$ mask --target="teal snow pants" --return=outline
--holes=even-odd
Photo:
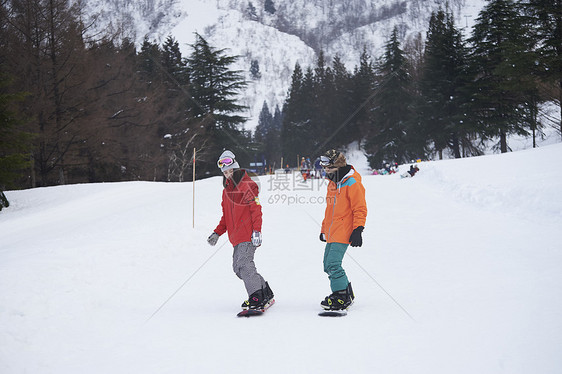
[[[332,292],[338,291],[346,289],[349,282],[344,269],[342,267],[342,261],[349,244],[339,243],[327,243],[325,249],[323,264],[324,266],[324,270],[328,275],[330,282]]]

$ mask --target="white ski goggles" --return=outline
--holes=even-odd
[[[217,163],[218,167],[222,169],[223,167],[232,165],[235,161],[233,158],[229,157],[227,157],[219,159]]]
[[[328,167],[333,167],[333,165],[330,159],[331,158],[329,158],[325,156],[320,156],[320,165],[325,168]]]

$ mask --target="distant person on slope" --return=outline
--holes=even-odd
[[[314,177],[318,179],[321,178],[322,174],[322,167],[320,164],[320,158],[317,158],[314,163],[314,169],[315,173]]]
[[[328,150],[321,158],[321,164],[326,173],[326,177],[330,180],[327,189],[325,216],[321,226],[320,240],[327,243],[325,249],[323,262],[325,271],[329,277],[332,293],[321,302],[321,306],[327,310],[345,310],[353,303],[354,295],[351,285],[342,266],[342,260],[350,243],[352,247],[362,247],[362,233],[366,221],[367,211],[365,196],[365,191],[360,174],[352,166],[347,164],[345,156],[336,150]]]
[[[268,284],[257,271],[254,261],[255,250],[262,244],[261,228],[262,224],[262,212],[258,196],[259,190],[258,186],[239,165],[231,151],[226,150],[221,155],[217,164],[223,173],[222,214],[221,221],[207,240],[211,246],[216,245],[220,235],[228,232],[229,239],[234,247],[233,258],[233,270],[238,277],[243,280],[249,298],[241,304],[243,309],[256,309],[263,310],[273,304],[274,295]]]
[[[411,165],[409,170],[405,173],[401,175],[401,178],[410,178],[414,176],[419,170],[418,166],[416,165]]]

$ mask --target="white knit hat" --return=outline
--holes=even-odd
[[[218,160],[217,163],[218,166],[221,170],[221,172],[232,169],[239,169],[240,167],[236,160],[235,161],[235,156],[231,151],[227,150],[225,150],[221,155]]]

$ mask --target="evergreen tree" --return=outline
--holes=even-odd
[[[270,145],[268,150],[270,154],[268,160],[269,165],[275,169],[285,167],[280,162],[282,155],[282,149],[281,134],[283,123],[283,113],[277,104],[273,114],[272,125],[272,129],[269,134],[268,139]]]
[[[165,41],[162,47],[160,55],[162,67],[166,75],[165,80],[170,81],[174,85],[183,85],[187,84],[188,78],[186,64],[182,57],[178,41],[170,35]]]
[[[374,66],[370,55],[365,46],[361,55],[359,68],[355,72],[352,78],[353,92],[351,98],[353,101],[353,112],[350,113],[351,117],[348,127],[350,136],[349,141],[362,139],[372,130],[371,127],[373,122],[371,110],[373,105],[374,95],[377,80]]]
[[[147,36],[145,36],[141,49],[138,55],[138,68],[142,79],[148,82],[159,80],[163,73],[161,68],[159,65],[162,59],[161,52],[159,45],[156,43],[149,41]],[[170,60],[173,57],[169,56]]]
[[[461,158],[461,143],[468,130],[466,127],[467,123],[464,113],[467,100],[465,87],[468,83],[467,63],[467,50],[463,43],[460,31],[454,27],[453,15],[441,9],[431,15],[426,41],[424,60],[419,86],[421,95],[419,104],[416,111],[418,122],[421,126],[419,137],[433,142],[433,146],[442,159],[442,150],[449,147],[456,158]]]
[[[0,75],[0,192],[6,188],[15,188],[18,184],[18,180],[24,172],[28,172],[31,165],[30,159],[31,149],[31,134],[22,131],[23,120],[19,116],[13,109],[14,102],[21,102],[25,97],[24,93],[12,94],[7,93],[9,81],[4,75]],[[7,207],[7,199],[3,205]],[[0,210],[3,208],[0,202]]]
[[[266,159],[266,167],[276,168],[281,166],[278,162],[280,155],[280,128],[276,125],[274,116],[272,115],[266,102],[264,101],[261,112],[260,112],[258,125],[255,132],[255,140],[258,145],[259,155],[258,159]],[[277,106],[276,110],[276,114],[278,113],[279,109]]]
[[[205,130],[208,141],[206,150],[202,154],[203,159],[206,163],[202,171],[207,171],[216,174],[217,170],[215,163],[216,158],[224,148],[230,148],[243,162],[244,158],[251,158],[247,151],[246,144],[249,139],[240,130],[238,126],[247,120],[239,114],[245,107],[236,103],[237,96],[246,84],[240,71],[231,70],[231,65],[236,61],[238,57],[226,55],[224,49],[218,50],[209,45],[207,41],[200,35],[196,33],[196,40],[192,47],[193,51],[187,61],[190,74],[190,90],[192,102],[192,109],[195,117],[199,117],[201,124]]]
[[[310,123],[307,136],[308,146],[300,152],[300,156],[310,157],[310,152],[317,153],[321,153],[325,148],[329,148],[331,143],[341,132],[334,116],[336,108],[335,96],[334,77],[331,69],[327,67],[323,52],[319,51],[316,66],[314,70],[310,70],[305,78],[305,83],[309,82],[311,93],[308,97],[310,104],[309,110]]]
[[[310,135],[310,108],[312,107],[313,91],[313,74],[311,68],[307,69],[306,76],[297,62],[293,72],[291,84],[283,110],[283,122],[281,135],[282,151],[283,156],[286,163],[293,165],[293,160],[297,160],[297,156],[310,149],[308,141]]]
[[[332,62],[332,69],[334,97],[330,114],[333,120],[331,133],[334,135],[331,142],[327,143],[325,148],[334,148],[336,149],[348,144],[354,140],[358,140],[360,137],[357,124],[357,119],[354,115],[357,105],[354,99],[354,82],[351,74],[347,69],[339,56],[335,56]]]
[[[283,112],[279,107],[277,104],[273,115],[273,126],[276,131],[280,133],[283,125]]]
[[[167,171],[166,181],[176,180],[181,182],[186,181],[193,164],[193,148],[202,149],[204,142],[204,133],[201,129],[198,122],[194,117],[189,94],[189,73],[186,61],[181,54],[178,43],[173,37],[169,36],[163,45],[161,55],[163,69],[165,73],[164,79],[167,84],[167,90],[163,95],[170,104],[161,115],[161,121],[159,121],[159,139],[164,138],[163,145],[167,156],[165,160]]]
[[[258,124],[255,131],[254,136],[256,141],[262,143],[266,140],[269,133],[273,127],[273,117],[270,111],[266,101],[264,101],[258,120]]]
[[[511,134],[528,135],[526,129],[528,125],[522,107],[526,98],[521,85],[527,86],[527,82],[521,73],[526,70],[525,65],[528,61],[525,54],[529,51],[529,38],[524,34],[528,31],[523,27],[523,20],[517,11],[515,4],[512,0],[491,0],[480,13],[473,31],[470,41],[474,45],[471,62],[476,77],[472,89],[473,112],[477,116],[483,135],[490,137],[499,137],[501,153],[508,152],[507,135]]]
[[[368,157],[371,167],[379,168],[384,161],[391,162],[405,162],[417,156],[408,147],[408,130],[407,125],[412,117],[412,83],[408,73],[407,61],[400,47],[398,39],[398,29],[395,27],[389,40],[385,47],[385,52],[380,72],[381,80],[376,90],[374,99],[373,118],[373,125],[366,144],[366,149],[369,153]]]
[[[550,89],[547,89],[540,95],[550,101],[557,102],[560,108],[560,118],[559,129],[560,135],[562,138],[562,0],[520,0],[520,8],[522,12],[528,16],[531,24],[530,30],[534,30],[537,44],[536,54],[542,70],[540,76]]]
[[[259,64],[260,63],[256,60],[252,60],[251,63],[250,70],[250,74],[252,78],[252,79],[257,80],[261,78],[261,74]]]
[[[276,11],[276,9],[273,1],[271,0],[265,0],[264,5],[264,10],[269,13],[272,14],[274,14]]]
[[[249,19],[254,20],[254,21],[258,20],[257,12],[255,7],[252,2],[249,2],[247,8],[246,12]]]

